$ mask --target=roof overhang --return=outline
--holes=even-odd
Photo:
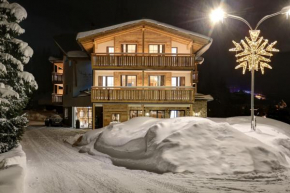
[[[201,56],[204,52],[208,50],[212,43],[212,38],[190,31],[183,29],[167,24],[152,20],[148,19],[144,19],[140,20],[137,20],[123,23],[107,27],[89,31],[83,32],[78,33],[77,37],[77,41],[84,50],[89,53],[89,54],[93,52],[94,41],[97,39],[105,39],[109,36],[114,36],[114,34],[122,34],[127,33],[133,30],[140,30],[146,28],[149,30],[160,30],[169,35],[180,39],[188,42],[197,48],[194,51],[194,53],[197,57]]]

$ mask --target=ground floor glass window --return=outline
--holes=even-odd
[[[140,110],[131,110],[130,113],[130,119],[134,118],[135,117],[139,117],[143,116],[143,112]]]
[[[170,113],[170,118],[183,117],[185,116],[185,111],[183,110],[171,110]]]
[[[74,107],[74,127],[77,128],[92,128],[92,108],[90,107]]]
[[[149,112],[150,116],[150,117],[157,118],[165,118],[165,111],[159,110],[152,110]]]

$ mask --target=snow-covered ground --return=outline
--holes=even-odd
[[[282,146],[287,149],[288,142],[280,139],[287,139],[287,126],[277,122],[278,126],[273,122],[262,125],[258,124],[259,133],[255,133],[245,129],[249,128],[246,118],[236,118],[236,120],[221,120],[230,123],[230,125],[223,123],[221,124],[236,128],[233,135],[237,132],[242,134],[242,140],[248,140],[247,135],[256,138],[249,141],[248,147],[252,148],[253,143],[259,144],[259,147],[266,148],[268,156],[276,161],[265,160],[262,164],[270,166],[273,164],[280,167],[267,169],[268,173],[256,173],[254,172],[234,174],[230,172],[227,174],[218,174],[221,172],[203,173],[205,172],[165,173],[161,174],[149,172],[144,170],[133,170],[122,167],[115,166],[112,162],[112,157],[94,150],[95,139],[99,139],[102,143],[102,148],[108,148],[108,144],[118,146],[125,144],[131,141],[125,134],[129,134],[137,139],[142,138],[142,131],[135,131],[135,136],[126,129],[119,136],[116,132],[114,137],[119,137],[123,136],[122,140],[115,140],[107,138],[101,140],[99,133],[104,131],[91,131],[83,136],[80,142],[82,146],[75,148],[62,141],[67,138],[72,144],[76,139],[76,134],[84,134],[85,130],[78,130],[63,128],[49,128],[41,127],[35,128],[31,127],[27,131],[22,142],[23,148],[27,155],[28,173],[26,179],[26,192],[32,193],[51,192],[136,192],[192,192],[205,193],[228,192],[259,192],[280,193],[290,192],[290,177],[289,170],[280,168],[283,164],[287,165],[287,159],[283,160],[279,156],[285,157],[287,151],[283,150]],[[171,130],[161,134],[155,131],[156,137],[149,138],[161,141],[156,136],[169,136]],[[132,148],[127,148],[128,152],[140,150],[137,145],[131,142]],[[119,159],[121,158],[114,149],[106,152]],[[188,132],[178,134],[185,139],[192,136]],[[178,136],[172,135],[175,137],[167,139],[170,143],[175,141],[177,143]],[[262,148],[260,154],[255,157],[266,156],[264,149]],[[215,124],[207,120],[203,120],[200,124]],[[193,144],[181,144],[183,148],[189,146],[194,148]],[[113,133],[106,133],[107,137],[114,136]],[[233,143],[228,145],[236,145],[231,137],[228,138]],[[200,133],[209,138],[209,133]],[[178,151],[173,151],[175,154],[172,159],[178,155]],[[242,157],[241,160],[236,160],[235,163],[243,162]],[[229,134],[229,129],[219,130],[224,131]],[[199,152],[198,156],[206,157]],[[261,136],[265,142],[259,141]],[[89,152],[81,154],[77,151],[84,152]],[[129,152],[129,156],[132,160],[132,156]],[[185,161],[185,165],[191,164]],[[214,121],[219,123],[220,119]],[[246,147],[239,144],[242,148]],[[123,147],[121,150],[127,149]],[[226,146],[223,147],[227,150]]]

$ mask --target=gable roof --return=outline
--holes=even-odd
[[[111,26],[89,31],[83,32],[78,33],[76,40],[81,39],[86,37],[98,35],[98,34],[107,32],[118,28],[134,24],[142,23],[149,23],[157,25],[162,27],[169,28],[178,32],[193,36],[197,36],[208,40],[208,41],[212,41],[212,39],[211,38],[194,32],[177,27],[167,24],[153,20],[149,19],[139,19],[141,20],[137,20],[123,23]]]
[[[89,31],[83,32],[78,33],[76,38],[79,43],[82,44],[88,44],[86,43],[92,44],[95,38],[99,37],[100,36],[108,34],[106,33],[114,32],[121,29],[128,28],[141,25],[148,25],[159,28],[164,30],[168,30],[173,34],[174,34],[194,40],[198,39],[204,43],[201,44],[203,44],[202,48],[196,52],[196,56],[201,56],[204,52],[208,50],[212,43],[213,39],[204,35],[177,27],[150,19],[139,19],[141,20],[137,20],[123,23],[111,26]]]

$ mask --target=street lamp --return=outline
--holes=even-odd
[[[272,52],[279,52],[279,50],[274,48],[277,42],[278,41],[272,42],[274,43],[269,44],[267,39],[262,38],[264,37],[259,37],[261,31],[257,29],[261,24],[263,22],[268,19],[278,15],[285,14],[287,19],[289,18],[290,14],[290,6],[286,6],[280,11],[271,15],[267,15],[259,21],[254,29],[251,26],[248,21],[238,16],[232,15],[225,12],[220,8],[213,10],[210,16],[211,20],[215,23],[222,21],[227,18],[229,18],[241,21],[246,24],[249,28],[250,39],[246,36],[245,41],[241,39],[241,43],[236,43],[234,40],[233,42],[236,47],[229,50],[236,52],[237,61],[239,64],[234,69],[243,68],[243,75],[247,69],[251,72],[251,129],[255,131],[256,129],[256,120],[254,114],[254,72],[260,69],[263,75],[264,73],[265,68],[273,69],[268,63],[272,61],[266,57],[270,57],[273,55]]]

